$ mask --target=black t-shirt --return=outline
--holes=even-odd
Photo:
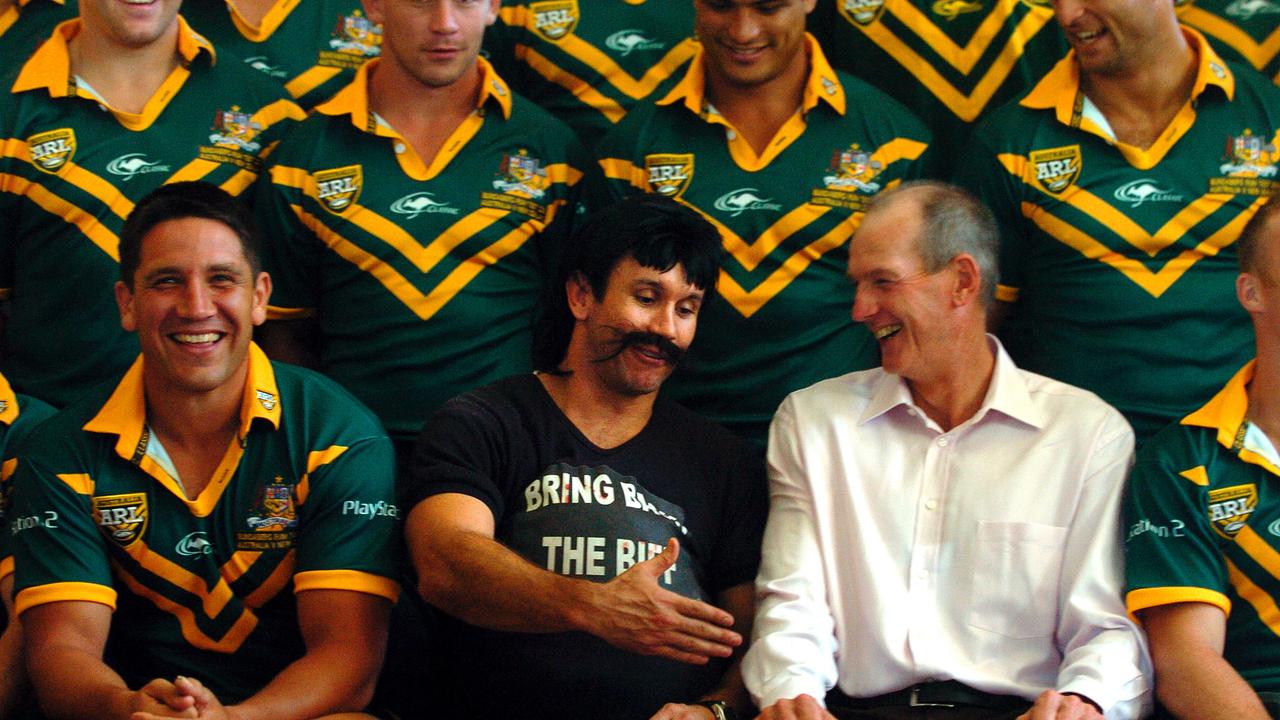
[[[463,493],[485,502],[495,515],[495,538],[535,565],[566,575],[603,583],[662,550],[670,536],[682,544],[678,563],[661,578],[667,589],[710,602],[721,590],[754,581],[768,500],[761,453],[717,425],[673,403],[658,400],[648,425],[626,444],[607,450],[596,447],[565,417],[533,374],[512,377],[452,399],[431,418],[419,439],[405,490],[406,508],[439,493]],[[437,656],[461,718],[648,719],[663,703],[693,701],[717,684],[727,665],[721,660],[701,667],[625,652],[585,633],[526,634],[483,630],[446,617]]]

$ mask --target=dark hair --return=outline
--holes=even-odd
[[[164,185],[151,192],[137,204],[124,223],[119,239],[120,274],[123,282],[132,289],[135,274],[140,263],[143,238],[158,225],[167,221],[188,218],[202,218],[220,222],[232,230],[240,240],[243,252],[255,276],[261,270],[256,229],[249,211],[245,204],[218,187],[204,182],[187,181]]]
[[[646,194],[629,197],[593,213],[573,234],[561,256],[559,265],[544,290],[544,296],[534,334],[533,361],[535,369],[557,374],[567,351],[574,325],[565,290],[566,281],[576,273],[583,275],[597,299],[603,298],[611,272],[624,257],[631,257],[641,265],[664,272],[680,264],[688,282],[704,292],[703,306],[713,299],[723,251],[718,230],[694,210],[673,200],[657,195]]]
[[[1268,242],[1266,231],[1273,217],[1280,212],[1280,203],[1275,202],[1273,195],[1257,211],[1245,226],[1235,244],[1236,251],[1241,271],[1252,274],[1259,275],[1258,271],[1264,244]]]

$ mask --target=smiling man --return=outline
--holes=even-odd
[[[717,300],[707,305],[703,318],[703,339],[669,389],[675,399],[762,444],[770,417],[786,393],[834,375],[876,365],[876,347],[869,335],[842,316],[853,295],[843,277],[844,249],[871,196],[921,172],[929,134],[918,120],[893,100],[854,77],[832,70],[816,41],[805,33],[805,20],[816,0],[694,0],[696,31],[702,46],[679,83],[669,92],[635,108],[597,147],[611,196],[648,192],[676,199],[702,213],[719,229],[725,249]]]
[[[381,57],[363,66],[353,82],[316,110],[276,151],[269,183],[262,183],[257,209],[265,234],[273,239],[263,258],[277,289],[261,340],[271,357],[317,367],[354,393],[381,417],[403,459],[427,416],[453,395],[529,368],[532,314],[542,282],[562,244],[576,205],[576,184],[590,161],[569,130],[541,108],[516,95],[478,54],[485,28],[494,21],[499,0],[366,0],[368,18],[384,26]]]
[[[919,182],[877,198],[851,243],[847,274],[857,287],[852,319],[867,326],[881,346],[884,367],[830,379],[788,396],[771,425],[768,461],[772,502],[762,552],[755,639],[744,663],[744,677],[766,720],[870,719],[988,720],[1115,720],[1141,717],[1149,698],[1149,666],[1140,632],[1125,615],[1120,596],[1119,501],[1133,446],[1132,433],[1119,413],[1088,392],[1018,369],[985,327],[993,295],[997,234],[989,211],[957,187]]]
[[[249,338],[265,316],[271,278],[259,270],[255,237],[242,207],[225,192],[203,183],[178,183],[159,189],[139,203],[121,232],[121,280],[115,287],[122,326],[137,335],[143,352],[119,384],[100,387],[40,427],[30,439],[15,478],[11,523],[16,563],[16,608],[26,634],[28,666],[44,714],[51,718],[143,719],[166,717],[307,719],[364,708],[381,664],[390,605],[396,597],[392,449],[375,418],[346,392],[315,373],[269,362]]]
[[[1280,90],[1250,68],[1223,61],[1198,32],[1179,26],[1171,0],[1055,0],[1053,11],[1073,50],[1022,99],[999,110],[977,128],[956,176],[991,207],[1001,228],[1000,285],[996,294],[1008,316],[1002,333],[1015,360],[1025,368],[1091,390],[1121,411],[1133,426],[1139,443],[1206,402],[1249,357],[1252,339],[1248,317],[1235,300],[1235,241],[1244,224],[1279,186]]]
[[[599,212],[575,235],[544,309],[535,359],[541,373],[515,376],[453,399],[432,418],[419,439],[408,486],[406,535],[422,596],[451,615],[438,656],[456,705],[436,717],[583,720],[722,720],[750,707],[735,662],[751,626],[752,588],[765,509],[763,465],[758,453],[723,429],[659,397],[658,391],[693,340],[701,306],[713,295],[720,250],[716,231],[692,211],[662,198],[636,197]]]

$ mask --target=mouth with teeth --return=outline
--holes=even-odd
[[[877,341],[883,341],[888,339],[899,333],[903,327],[901,324],[895,324],[882,327],[873,331],[873,335]]]
[[[223,337],[224,333],[214,332],[208,332],[204,333],[178,333],[170,334],[169,338],[182,345],[203,345],[215,343]]]
[[[1100,28],[1095,30],[1083,31],[1070,33],[1071,37],[1079,44],[1086,44],[1091,43],[1105,34],[1105,29]]]

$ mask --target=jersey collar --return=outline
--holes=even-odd
[[[288,17],[291,12],[299,5],[300,0],[276,0],[260,22],[258,27],[254,27],[247,22],[236,8],[234,3],[227,3],[227,8],[230,14],[232,22],[243,37],[253,42],[262,42],[269,38]]]
[[[7,379],[0,375],[0,424],[7,426],[11,426],[18,416],[19,410],[16,396]]]
[[[315,112],[331,116],[350,115],[352,124],[362,131],[385,137],[398,137],[394,130],[384,124],[379,123],[370,108],[369,77],[374,67],[382,61],[378,57],[363,64],[357,71],[352,81],[329,100],[317,106]],[[505,81],[500,78],[489,62],[481,57],[476,57],[481,76],[481,91],[477,109],[491,101],[497,104],[503,114],[504,119],[509,119],[512,105],[511,92]]]
[[[17,0],[16,4],[18,8],[24,8],[35,0]],[[57,5],[65,5],[65,0],[45,0]]]
[[[140,355],[121,380],[107,401],[93,418],[83,426],[84,431],[118,436],[116,452],[121,457],[134,463],[145,450],[142,440],[146,424],[146,412],[143,381],[144,358]],[[271,363],[255,343],[251,343],[248,355],[249,366],[241,405],[238,437],[242,446],[254,419],[263,419],[278,430],[281,416],[281,402]]]
[[[806,33],[804,49],[809,60],[809,72],[803,92],[801,111],[806,114],[823,100],[841,115],[845,114],[847,104],[845,91],[834,70],[825,57],[818,42],[811,34]],[[682,100],[685,107],[701,117],[710,106],[705,97],[705,60],[703,50],[700,46],[681,81],[656,103],[662,105],[674,104]]]
[[[1079,68],[1074,50],[1069,51],[1020,102],[1022,106],[1034,109],[1052,110],[1060,123],[1091,133],[1116,146],[1129,162],[1140,169],[1149,169],[1155,166],[1191,126],[1195,117],[1195,102],[1210,86],[1220,89],[1229,101],[1233,98],[1235,85],[1233,73],[1200,33],[1183,25],[1181,30],[1198,58],[1198,68],[1190,98],[1160,137],[1151,147],[1144,150],[1116,141],[1108,131],[1087,117],[1084,111],[1086,98],[1081,89]]]
[[[1256,358],[1243,366],[1209,402],[1180,421],[1181,425],[1207,428],[1216,431],[1216,438],[1220,444],[1236,453],[1243,461],[1262,466],[1274,474],[1280,475],[1280,470],[1263,455],[1247,447],[1244,442],[1249,426],[1247,419],[1248,401],[1247,386],[1254,376],[1256,365]]]
[[[41,89],[47,89],[50,96],[55,98],[66,97],[72,94],[75,86],[70,68],[69,42],[80,32],[81,22],[79,18],[73,18],[58,25],[50,36],[24,64],[10,92],[15,93]],[[216,61],[216,53],[208,40],[191,29],[184,19],[178,15],[179,26],[177,50],[184,66],[189,65],[202,53],[207,53],[210,66]]]

